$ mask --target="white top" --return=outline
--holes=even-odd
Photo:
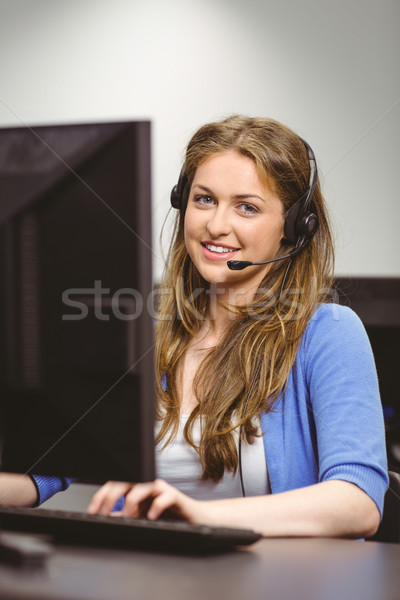
[[[239,470],[234,475],[230,472],[225,473],[223,479],[217,483],[209,481],[200,481],[202,471],[199,457],[197,453],[184,439],[183,430],[189,415],[182,415],[177,437],[162,450],[160,445],[156,445],[156,468],[157,476],[171,484],[184,493],[198,500],[209,500],[242,497]],[[253,496],[264,495],[270,492],[264,448],[263,438],[260,436],[255,438],[253,444],[247,444],[242,439],[242,472],[245,492],[246,496]],[[198,419],[193,428],[193,440],[197,445],[200,438],[200,423]],[[234,436],[238,442],[238,431],[234,430]]]

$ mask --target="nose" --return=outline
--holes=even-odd
[[[212,239],[216,239],[219,237],[228,235],[230,231],[229,217],[227,209],[220,204],[210,213],[209,219],[207,225],[207,229]]]

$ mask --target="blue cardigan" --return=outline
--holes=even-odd
[[[302,340],[284,392],[270,411],[261,415],[265,452],[272,492],[276,493],[303,487],[327,480],[336,479],[352,482],[362,489],[374,500],[382,514],[384,496],[388,485],[386,450],[383,416],[373,355],[366,332],[360,320],[351,309],[334,304],[326,304],[320,306],[308,324]]]
[[[272,408],[261,416],[266,460],[272,493],[277,493],[307,486],[318,482],[334,479],[349,481],[360,487],[374,500],[382,514],[384,496],[388,483],[383,416],[374,361],[367,334],[360,320],[351,309],[335,304],[326,304],[320,306],[308,323],[285,389]],[[39,493],[39,504],[55,493],[67,487],[72,480],[54,477],[34,476]]]

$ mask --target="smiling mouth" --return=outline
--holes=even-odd
[[[213,244],[203,243],[202,242],[202,246],[208,249],[209,251],[214,252],[219,254],[236,252],[240,249],[238,248],[227,247],[221,246],[217,246]]]

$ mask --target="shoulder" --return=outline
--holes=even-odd
[[[351,339],[356,342],[358,340],[366,340],[367,336],[364,325],[358,316],[351,308],[333,303],[328,304],[320,304],[317,308],[307,324],[304,335],[304,341],[309,343],[316,339],[328,341],[332,343],[336,340],[339,342],[347,339]]]
[[[337,329],[342,329],[348,327],[358,329],[363,327],[361,320],[351,308],[335,303],[327,303],[318,305],[307,326],[307,330],[321,329],[324,328],[328,330]]]
[[[299,349],[303,364],[323,364],[326,370],[326,360],[333,361],[343,367],[346,363],[354,367],[358,366],[363,360],[369,369],[373,367],[373,358],[369,339],[364,326],[360,319],[353,310],[348,307],[331,303],[333,304],[321,304],[310,319],[306,327]]]

